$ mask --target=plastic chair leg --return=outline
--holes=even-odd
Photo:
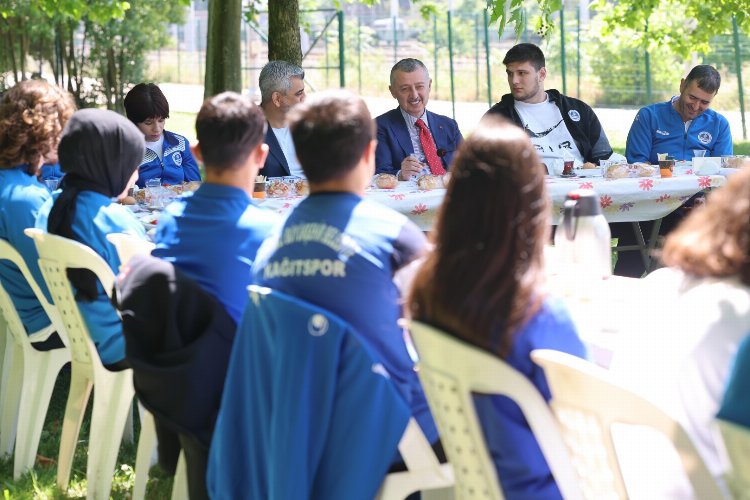
[[[5,394],[6,382],[10,367],[5,364],[11,359],[8,352],[12,344],[11,334],[8,330],[2,313],[0,313],[0,402],[5,402]],[[0,428],[0,439],[2,439],[2,428]],[[2,449],[0,449],[0,454],[2,453]]]
[[[152,414],[145,409],[141,416],[141,426],[138,444],[135,468],[135,482],[132,493],[132,500],[143,500],[145,496],[147,481],[148,483],[149,471],[152,463],[151,459],[157,445],[157,439],[154,419]]]
[[[123,441],[129,443],[133,443],[135,438],[134,425],[134,420],[133,418],[135,406],[136,403],[134,402],[132,407],[128,412],[127,419],[125,425],[123,436]]]
[[[70,387],[63,423],[58,460],[57,479],[57,484],[65,493],[69,481],[73,458],[80,430],[86,407],[93,385],[91,379],[73,362]]]
[[[446,487],[437,489],[425,490],[421,492],[421,496],[422,500],[455,500],[455,490],[453,486]]]
[[[18,422],[14,468],[14,478],[17,479],[27,469],[33,467],[37,452],[43,426],[56,380],[59,373],[64,364],[69,360],[69,353],[66,348],[45,352],[37,352],[31,348],[27,348],[24,360],[24,380],[18,416]]]
[[[173,483],[171,500],[184,500],[189,498],[188,487],[187,468],[184,451],[181,451],[179,457]]]
[[[16,436],[18,411],[22,392],[23,376],[23,351],[9,335],[5,340],[4,359],[2,363],[2,378],[0,382],[0,401],[2,405],[0,412],[0,456],[13,453]]]
[[[109,373],[104,376],[97,374],[89,441],[89,450],[87,466],[87,499],[108,500],[110,495],[111,485],[117,458],[127,418],[127,412],[131,410],[134,394],[132,382],[132,372],[128,370],[114,374]]]

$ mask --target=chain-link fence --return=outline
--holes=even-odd
[[[485,11],[466,1],[456,11],[423,18],[416,8],[393,11],[385,4],[372,7],[346,3],[341,11],[321,9],[300,12],[306,82],[313,90],[344,85],[365,96],[388,97],[388,78],[390,67],[403,57],[416,57],[424,62],[433,77],[432,98],[457,102],[496,102],[508,89],[502,58],[517,41],[510,26],[500,35],[494,27],[488,25]],[[546,54],[548,75],[545,87],[558,89],[569,95],[579,97],[593,106],[631,108],[666,99],[678,92],[680,80],[694,64],[713,64],[722,74],[722,88],[712,104],[718,110],[740,111],[742,99],[738,77],[750,82],[749,66],[740,63],[744,74],[737,73],[738,62],[747,60],[750,43],[746,35],[739,33],[718,34],[712,41],[710,54],[702,58],[680,59],[663,47],[651,52],[629,47],[622,39],[600,37],[597,13],[573,3],[557,16],[557,29],[550,39],[542,40],[529,25],[520,30],[520,40],[539,44]],[[150,77],[156,80],[199,84],[203,83],[206,19],[205,12],[197,9],[187,25],[173,28],[177,43],[173,49],[150,54]],[[243,87],[256,94],[259,70],[267,60],[267,16],[260,12],[255,23],[243,25]]]

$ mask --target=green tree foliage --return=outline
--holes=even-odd
[[[611,33],[619,27],[628,28],[643,33],[648,26],[648,34],[635,39],[632,44],[648,48],[667,47],[672,53],[686,58],[692,53],[709,53],[711,38],[718,34],[732,32],[732,17],[735,17],[741,30],[750,33],[750,3],[746,0],[705,0],[698,2],[691,0],[623,0],[611,5],[605,0],[598,0],[594,5],[599,10],[607,11],[603,28],[603,34]]]
[[[528,0],[487,0],[487,7],[490,12],[490,25],[497,23],[498,32],[502,35],[504,28],[508,25],[513,25],[515,29],[516,37],[520,38],[522,30],[526,24],[525,18],[528,5]],[[538,9],[538,13],[533,20],[536,32],[543,37],[548,37],[554,30],[553,15],[560,10],[563,4],[563,0],[536,0]],[[631,0],[635,2],[639,0]],[[600,0],[603,2],[607,0]]]
[[[111,19],[104,22],[97,22],[89,18],[84,20],[84,37],[90,37],[91,41],[90,55],[91,73],[97,80],[100,85],[96,93],[99,100],[103,99],[108,109],[123,111],[123,99],[128,86],[143,81],[144,75],[146,52],[167,45],[171,39],[166,26],[171,23],[181,23],[183,19],[184,7],[189,4],[189,0],[178,0],[154,2],[150,0],[131,0],[130,7],[125,13],[122,19]]]
[[[606,22],[604,15],[593,19],[588,41],[582,48],[587,54],[586,58],[590,63],[591,75],[598,79],[603,93],[595,98],[594,104],[601,102],[618,105],[639,106],[666,99],[677,93],[680,79],[684,74],[685,68],[684,60],[665,47],[653,47],[648,51],[652,86],[651,96],[648,96],[645,69],[646,50],[639,46],[634,46],[631,41],[648,36],[638,31],[624,26],[608,30],[602,29],[602,23]],[[662,18],[661,13],[656,18]]]
[[[746,0],[617,0],[594,0],[590,7],[603,14],[602,35],[607,38],[622,29],[628,29],[635,35],[628,41],[627,46],[645,49],[665,48],[675,55],[686,58],[695,53],[709,53],[711,39],[718,34],[731,32],[733,15],[743,33],[750,33],[750,3]],[[500,33],[507,24],[515,26],[517,37],[524,25],[525,6],[528,7],[528,0],[486,0],[491,14],[491,24],[496,23]],[[534,25],[539,36],[548,37],[556,27],[551,17],[563,6],[563,0],[534,0],[540,12],[534,18]]]
[[[29,72],[43,72],[42,65],[49,64],[56,82],[70,90],[80,106],[99,105],[104,104],[110,109],[122,110],[123,94],[127,86],[142,81],[145,53],[169,42],[167,24],[182,22],[185,5],[189,5],[189,0],[166,0],[159,2],[144,0],[119,1],[115,0],[0,0],[0,76],[0,87],[7,85],[4,75],[8,73],[13,76],[8,80],[15,81],[27,78]],[[32,59],[35,63],[34,68],[28,67]]]

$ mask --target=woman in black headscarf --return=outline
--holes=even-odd
[[[127,208],[112,200],[124,197],[137,178],[137,169],[143,155],[144,137],[136,127],[125,118],[114,112],[87,108],[75,113],[66,126],[58,148],[59,159],[62,171],[66,174],[61,185],[62,191],[56,193],[42,208],[36,222],[37,227],[87,245],[104,258],[115,272],[119,271],[120,262],[116,249],[105,237],[110,233],[130,233],[146,239],[144,227]],[[74,287],[81,312],[104,365],[111,369],[121,369],[125,367],[124,361],[125,353],[121,322],[102,287],[91,271],[73,270],[67,273]]]

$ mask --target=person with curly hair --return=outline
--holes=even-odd
[[[432,325],[455,337],[497,356],[527,377],[548,401],[551,396],[543,370],[531,361],[530,352],[535,349],[555,349],[581,357],[588,354],[563,304],[544,292],[543,248],[549,237],[550,206],[545,187],[545,170],[526,132],[502,118],[490,115],[485,117],[477,128],[459,147],[451,167],[451,177],[435,228],[434,248],[417,270],[407,304],[412,318]],[[561,494],[530,428],[519,407],[505,396],[476,394],[474,398],[477,413],[506,498],[529,498],[560,499]]]
[[[726,185],[712,192],[704,205],[694,209],[666,239],[661,256],[664,266],[643,279],[644,293],[639,302],[638,321],[628,333],[628,341],[615,351],[610,370],[627,382],[630,388],[655,402],[682,424],[714,477],[722,485],[725,466],[715,440],[713,421],[719,409],[735,356],[741,343],[750,331],[750,168],[746,167],[729,178]],[[659,474],[666,481],[664,494],[676,499],[676,488],[683,488],[667,475]],[[656,484],[651,484],[649,490],[656,488]]]
[[[50,195],[46,187],[38,179],[39,170],[44,163],[57,163],[57,148],[64,126],[76,109],[72,96],[61,88],[41,80],[30,80],[21,82],[5,92],[0,99],[0,237],[7,241],[20,252],[40,288],[46,292],[46,287],[37,263],[38,257],[33,241],[23,233],[24,228],[33,227],[40,208]],[[10,296],[25,328],[36,348],[43,349],[63,346],[59,336],[53,331],[50,320],[18,268],[4,259],[0,263],[0,281]]]

